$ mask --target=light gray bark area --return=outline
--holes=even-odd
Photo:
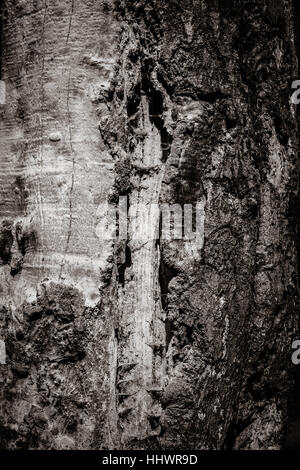
[[[8,87],[8,101],[0,116],[1,162],[1,232],[0,237],[1,333],[7,344],[8,366],[1,366],[1,448],[162,449],[277,449],[283,445],[286,425],[291,343],[297,328],[296,210],[298,179],[295,108],[290,103],[291,82],[296,78],[296,59],[291,1],[143,0],[26,2],[6,0],[3,7],[2,76]],[[134,235],[136,225],[142,233],[146,223],[141,214],[128,213],[128,240],[113,242],[97,239],[96,228],[104,219],[100,203],[116,207],[121,195],[132,209],[137,204],[201,204],[203,235],[195,241],[157,240],[140,243]],[[153,216],[153,226],[160,226],[159,216]]]

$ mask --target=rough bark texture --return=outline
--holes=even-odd
[[[68,0],[5,0],[2,7],[2,77],[7,87],[7,105],[0,110],[1,168],[0,236],[1,336],[6,342],[8,365],[1,366],[1,448],[163,449],[260,449],[281,448],[285,437],[291,344],[296,327],[296,205],[298,184],[295,110],[290,103],[291,84],[297,73],[291,0],[180,0]],[[130,207],[137,203],[202,204],[202,238],[192,241],[179,240],[138,242],[133,235],[137,225],[142,233],[146,222],[140,213],[128,212],[129,239],[115,243],[97,238],[96,227],[104,223],[99,204],[117,205],[120,196],[126,196]],[[161,226],[156,214],[152,226]]]
[[[290,450],[296,450],[299,448],[300,436],[300,370],[298,366],[293,367],[292,374],[291,373],[292,383],[290,389],[288,404],[288,416],[287,439],[285,445],[285,449]],[[298,76],[299,78],[300,66],[300,9],[300,3],[296,0],[294,0],[294,16],[295,38],[295,43],[298,60]],[[299,284],[300,251],[300,192],[298,192],[297,217],[298,224],[297,237],[298,265],[298,286]],[[298,105],[297,107],[297,116],[298,138],[298,160],[299,162],[300,150],[300,110]],[[299,311],[300,313],[299,294],[297,306],[298,314],[298,328],[297,330],[299,338]]]

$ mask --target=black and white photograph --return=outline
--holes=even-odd
[[[0,0],[0,462],[3,455],[70,456],[86,459],[93,454],[97,465],[88,465],[91,469],[111,465],[132,468],[144,465],[189,465],[200,469],[202,455],[248,455],[300,450],[300,311],[299,307],[300,225],[299,159],[300,147],[300,0]]]

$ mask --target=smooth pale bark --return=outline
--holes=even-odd
[[[7,105],[1,109],[0,137],[1,141],[1,256],[3,264],[0,274],[3,333],[6,339],[9,367],[3,369],[6,392],[16,394],[4,396],[2,425],[9,430],[0,434],[8,446],[52,448],[69,447],[98,447],[95,431],[96,423],[101,421],[109,372],[107,347],[104,339],[109,333],[109,327],[102,326],[106,321],[99,312],[101,280],[101,270],[105,269],[109,255],[113,253],[112,244],[99,239],[96,232],[99,205],[106,201],[107,193],[113,181],[113,159],[103,144],[98,127],[97,109],[100,94],[110,86],[118,56],[119,27],[111,10],[99,1],[13,1],[3,2],[2,76],[7,88]]]
[[[1,109],[0,131],[1,155],[1,335],[6,340],[8,363],[2,370],[2,447],[16,448],[253,449],[279,448],[284,442],[291,343],[296,326],[296,229],[295,210],[298,186],[295,111],[290,102],[291,83],[297,76],[291,1],[202,0],[170,1],[64,1],[26,2],[5,0],[3,10],[2,77],[7,87],[7,105]],[[150,210],[151,204],[200,204],[200,236],[195,240],[137,240],[136,228],[145,233],[147,216],[133,210],[139,202]],[[115,208],[120,196],[128,198],[128,239],[119,241],[103,240],[99,234],[106,221],[105,202]],[[152,227],[161,227],[159,214],[153,213]]]

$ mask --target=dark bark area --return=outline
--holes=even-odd
[[[292,382],[289,394],[288,409],[288,415],[287,438],[285,445],[285,449],[290,450],[296,450],[299,448],[300,436],[300,399],[299,401],[300,393],[300,373],[299,369],[296,365],[291,372],[291,376]],[[298,61],[298,77],[299,75],[300,45],[300,2],[294,1],[294,14],[295,36],[295,43]],[[298,270],[298,290],[299,288],[300,246],[299,228],[300,229],[299,223],[300,219],[300,199],[299,201],[300,194],[298,194],[297,217],[298,224],[297,233]],[[299,131],[300,116],[299,107],[297,107],[298,147],[298,162],[299,160],[299,152],[300,148]],[[297,332],[299,337],[299,295],[297,304],[298,318],[297,316],[298,323]]]
[[[8,364],[1,367],[1,448],[178,449],[278,449],[284,445],[288,412],[287,404],[291,381],[291,344],[298,330],[297,293],[297,229],[298,169],[295,107],[290,104],[291,84],[298,77],[291,0],[231,0],[139,1],[63,2],[24,11],[19,1],[6,1],[3,12],[2,77],[7,81],[13,105],[1,115],[2,162],[19,170],[4,174],[1,207],[0,255],[3,284],[0,323],[0,337],[6,341]],[[201,235],[193,241],[160,239],[141,243],[134,238],[135,224],[143,231],[145,223],[139,214],[128,213],[128,239],[98,247],[91,233],[97,216],[90,212],[77,223],[89,199],[88,191],[98,203],[106,199],[113,208],[124,195],[132,209],[138,200],[144,204],[201,204]],[[52,187],[60,202],[62,183],[47,170],[62,154],[72,164],[60,167],[70,182],[61,206],[65,217],[50,204]],[[18,153],[20,127],[28,140],[39,139],[39,185],[29,179],[33,164],[30,146]],[[17,26],[22,29],[29,14],[41,29],[35,38],[38,53],[35,63],[29,54],[33,39],[21,33],[13,43],[10,31]],[[68,147],[49,149],[47,125],[53,117],[63,124],[49,136],[53,143],[66,126]],[[57,66],[65,85],[58,94],[46,84],[59,82]],[[89,187],[88,179],[96,172],[87,162],[95,157],[100,168]],[[55,219],[65,221],[50,236],[47,231]],[[98,271],[91,268],[96,250],[101,252]],[[27,52],[20,63],[11,55],[22,50]],[[39,194],[38,216],[30,199]],[[35,89],[42,102],[40,106],[30,97]],[[17,181],[21,196],[18,201],[12,191]],[[15,148],[9,139],[7,128],[13,129]],[[91,82],[98,89],[92,95],[86,91]],[[52,29],[61,17],[67,17],[56,31]],[[99,137],[95,137],[95,120],[99,121]],[[60,258],[51,254],[63,245]],[[60,268],[48,267],[49,259]],[[50,34],[58,35],[51,46]],[[61,34],[66,46],[60,49]],[[86,14],[83,28],[80,14]],[[89,169],[81,174],[81,164]],[[54,52],[56,64],[49,58]]]

